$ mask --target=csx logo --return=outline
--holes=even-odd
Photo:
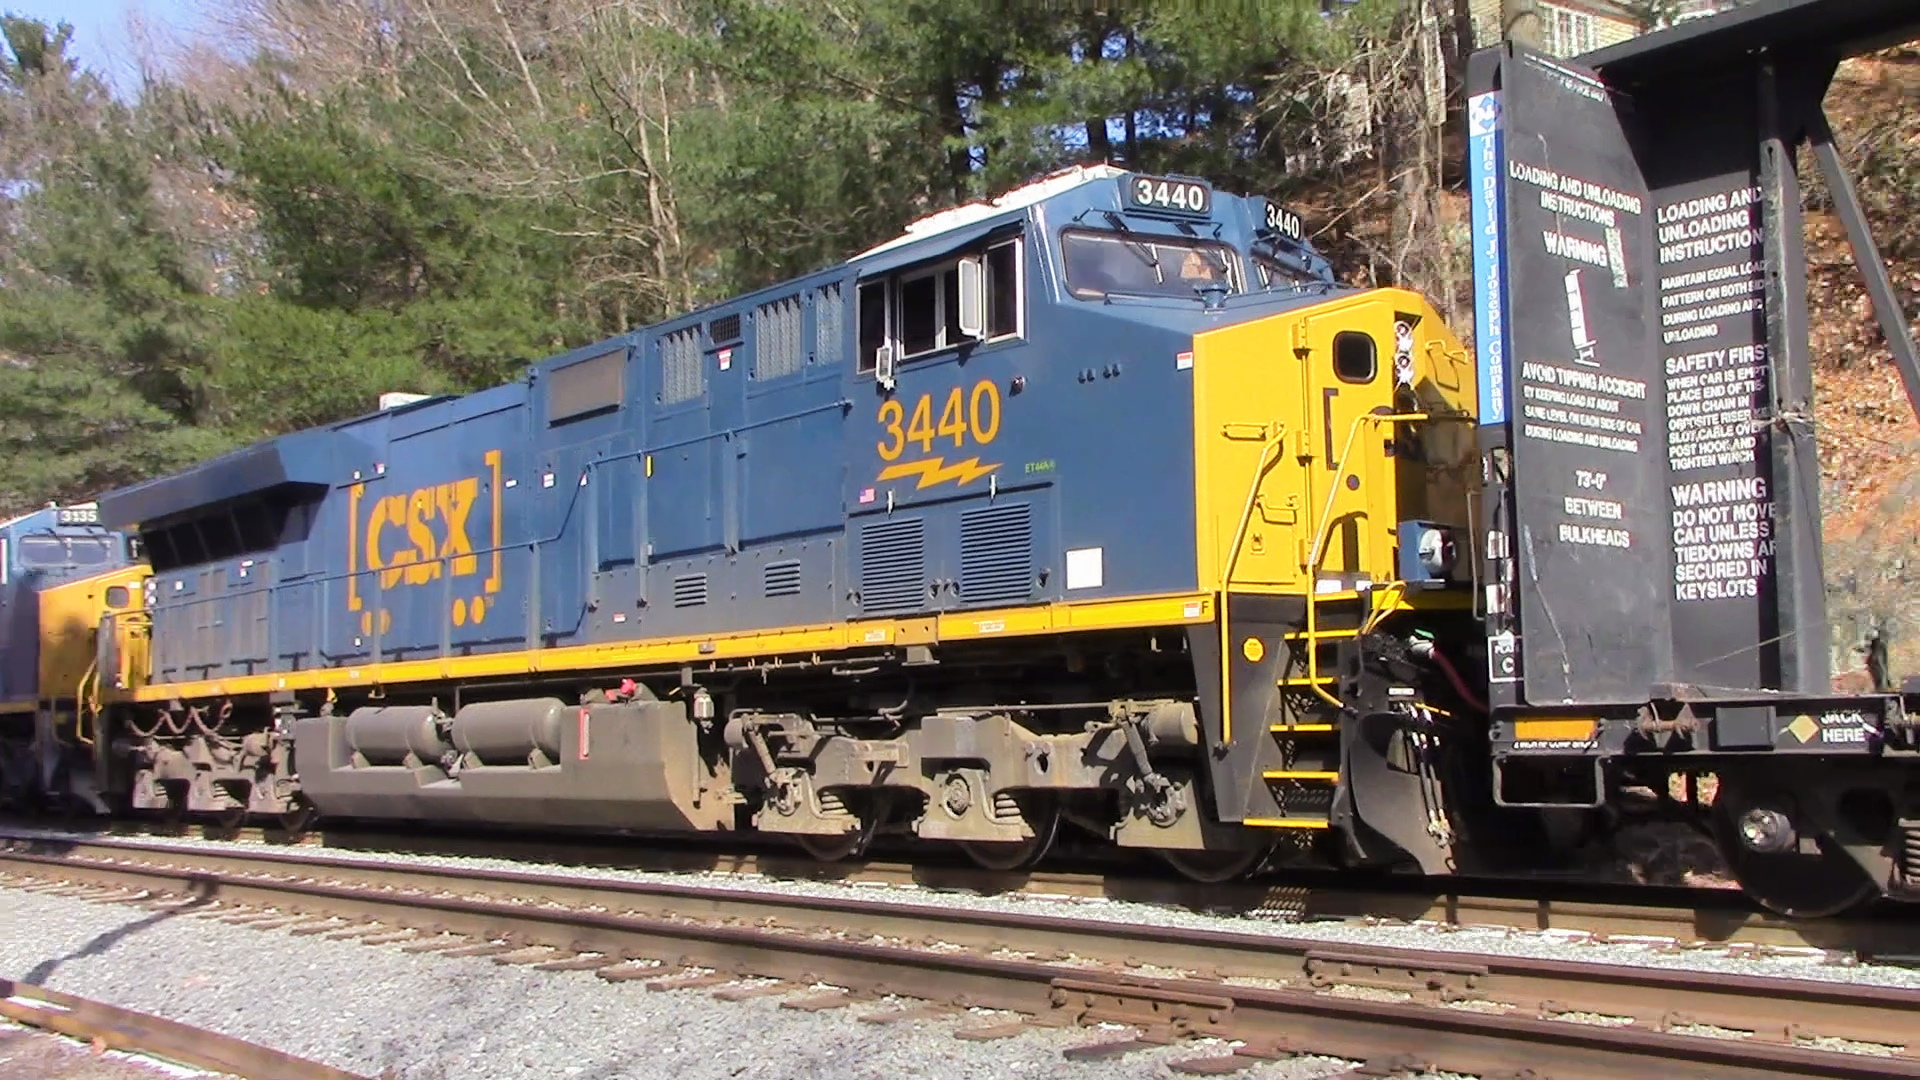
[[[403,580],[410,585],[424,584],[439,578],[444,564],[454,577],[476,574],[479,565],[468,532],[468,521],[479,490],[479,477],[468,477],[458,481],[417,489],[406,495],[390,495],[374,501],[367,521],[365,546],[366,566],[379,571],[381,588],[393,588]],[[396,545],[394,533],[402,534],[404,539]]]
[[[449,615],[457,626],[482,620],[489,605],[487,598],[501,589],[501,453],[492,449],[483,456],[492,480],[485,499],[480,476],[470,476],[401,493],[378,496],[359,483],[350,489],[348,608],[362,613],[363,629],[370,631],[375,624],[362,591],[371,583],[384,590],[478,575],[484,558],[489,571],[482,584],[454,590]],[[479,519],[487,521],[485,537],[476,545]],[[382,612],[377,626],[388,626],[390,612]],[[471,587],[472,596],[459,595]]]

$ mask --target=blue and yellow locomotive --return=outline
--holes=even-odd
[[[1472,359],[1419,296],[1338,286],[1283,206],[1215,193],[1205,182],[1093,167],[1056,174],[993,201],[944,211],[843,265],[533,365],[524,380],[464,397],[424,400],[274,440],[102,499],[108,521],[138,531],[152,564],[143,618],[109,635],[122,655],[150,647],[150,668],[105,707],[132,732],[97,765],[139,807],[233,814],[244,812],[789,834],[818,856],[852,855],[882,830],[959,844],[988,866],[1020,866],[1041,857],[1067,821],[1122,846],[1158,850],[1196,877],[1238,872],[1273,847],[1442,869],[1453,858],[1445,745],[1484,762],[1485,735],[1439,739],[1480,660],[1433,644],[1471,605],[1463,536],[1475,466]],[[1339,720],[1358,701],[1384,719],[1365,731]],[[1391,626],[1392,657],[1360,644]]]
[[[95,503],[52,505],[0,523],[0,804],[33,803],[55,792],[78,795],[91,806],[105,809],[85,777],[69,776],[70,755],[63,752],[56,732],[74,733],[78,700],[92,668],[100,615],[110,605],[106,589],[119,587],[112,597],[125,610],[138,600],[128,587],[138,576],[120,580],[134,560],[125,535],[102,528]]]

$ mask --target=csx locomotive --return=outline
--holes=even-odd
[[[102,520],[140,540],[133,597],[103,589],[94,661],[68,691],[49,687],[34,750],[61,763],[7,780],[113,812],[423,820],[625,831],[780,833],[823,860],[858,856],[878,834],[952,843],[989,868],[1032,866],[1064,832],[1158,854],[1186,876],[1221,881],[1271,859],[1460,873],[1548,863],[1631,784],[1666,794],[1667,776],[1726,765],[1703,753],[1632,754],[1605,736],[1639,712],[1522,708],[1490,716],[1476,363],[1428,302],[1407,290],[1341,286],[1280,203],[1103,166],[1077,168],[927,219],[846,263],[532,365],[522,380],[465,396],[424,399],[283,437],[100,498]],[[1602,790],[1543,796],[1587,768]]]

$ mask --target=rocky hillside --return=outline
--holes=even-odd
[[[1887,647],[1892,674],[1920,674],[1920,429],[1875,317],[1838,218],[1817,193],[1811,201],[1807,232],[1818,435],[1823,477],[1827,580],[1836,672],[1865,667],[1865,643],[1876,633]],[[1920,50],[1911,46],[1844,63],[1827,98],[1828,112],[1909,317],[1920,306]]]

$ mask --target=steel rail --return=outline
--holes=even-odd
[[[796,854],[707,850],[681,846],[639,846],[594,840],[453,835],[406,836],[378,831],[329,830],[294,841],[269,830],[248,829],[204,840],[287,841],[279,850],[326,849],[432,857],[491,858],[603,869],[710,873],[838,883],[877,883],[989,895],[1019,893],[1108,899],[1200,910],[1282,916],[1303,920],[1387,921],[1589,934],[1596,938],[1666,939],[1680,945],[1823,949],[1870,956],[1920,954],[1920,920],[1889,918],[1790,920],[1755,909],[1731,889],[1614,887],[1601,890],[1618,900],[1573,899],[1547,894],[1492,894],[1469,891],[1494,883],[1465,881],[1428,888],[1415,881],[1375,887],[1298,878],[1212,884],[1128,874],[1052,870],[996,871],[961,865],[873,860],[824,863]],[[110,834],[55,834],[95,844],[135,843],[150,830]],[[45,840],[50,830],[11,831],[0,818],[0,840]],[[1532,882],[1532,890],[1594,891],[1592,884]]]
[[[365,1080],[359,1075],[221,1033],[22,982],[0,979],[0,1015],[15,1022],[91,1042],[106,1048],[146,1054],[191,1067],[258,1080]]]
[[[115,857],[0,851],[0,867],[108,889],[165,890],[182,911],[278,913],[346,934],[457,934],[481,943],[481,952],[597,956],[607,964],[642,958],[733,975],[843,985],[862,995],[896,994],[939,1002],[1019,1010],[1053,1024],[1115,1019],[1179,1035],[1214,1034],[1349,1058],[1415,1054],[1421,1064],[1472,1074],[1531,1068],[1551,1059],[1553,1076],[1920,1077],[1920,1060],[1904,1052],[1920,1008],[1920,993],[1883,987],[1422,950],[1345,946],[1285,937],[839,898],[833,899],[502,871],[479,872],[334,860],[228,855],[193,866],[199,852],[163,849],[132,862],[123,848]],[[1839,1053],[1798,1045],[1813,1035],[1899,1047],[1892,1058]],[[1398,991],[1407,1001],[1362,1001],[1318,992],[1339,986]],[[1748,1038],[1722,1039],[1673,1033],[1695,1023],[1749,1032]],[[1596,1013],[1632,1021],[1614,1028],[1550,1018],[1562,1013]],[[1167,978],[1134,978],[1128,966],[1158,968]]]

